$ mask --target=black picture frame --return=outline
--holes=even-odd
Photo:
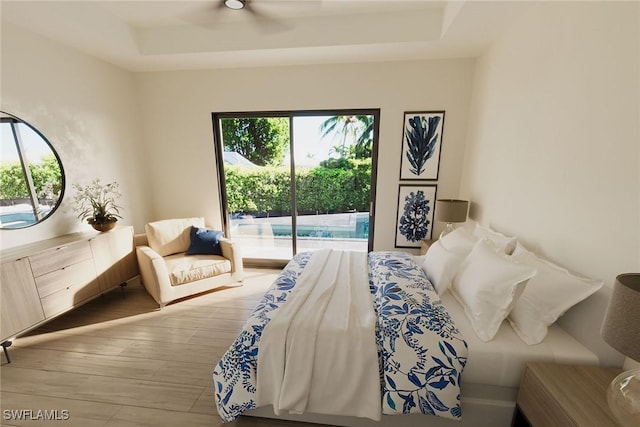
[[[433,184],[399,184],[396,221],[395,244],[395,248],[420,248],[422,239],[432,239],[435,206],[437,191],[437,185]]]
[[[444,125],[445,111],[428,111],[424,112],[404,112],[400,180],[419,180],[434,181],[438,180],[440,158]]]

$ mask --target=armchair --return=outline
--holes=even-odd
[[[224,238],[219,239],[219,254],[186,254],[191,245],[192,227],[204,228],[204,218],[187,218],[185,219],[172,219],[153,222],[145,225],[145,234],[134,235],[134,239],[142,284],[162,309],[170,301],[228,285],[241,285],[243,278],[243,266],[240,250],[231,240]]]

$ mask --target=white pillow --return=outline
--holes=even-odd
[[[429,247],[422,263],[422,267],[427,277],[434,287],[438,295],[441,295],[450,287],[451,281],[460,266],[466,255],[464,252],[459,252],[447,250],[440,241],[437,241]]]
[[[167,256],[173,254],[187,251],[190,244],[190,234],[191,226],[200,227],[204,227],[204,218],[200,217],[176,219],[163,220],[149,223],[145,225],[145,230],[150,247],[161,256]]]
[[[474,236],[479,239],[486,238],[495,246],[497,250],[501,251],[508,255],[511,255],[515,249],[518,240],[514,237],[509,237],[502,234],[487,227],[484,227],[479,224],[477,224],[473,232]]]
[[[465,228],[459,227],[444,236],[438,240],[444,248],[450,251],[454,251],[466,255],[472,250],[478,239]]]
[[[508,319],[512,327],[524,342],[530,345],[538,344],[545,338],[549,326],[574,305],[590,296],[602,287],[604,282],[580,277],[574,275],[565,269],[539,257],[525,249],[522,245],[518,244],[512,258],[537,270],[537,274],[529,282],[524,292],[513,308]]]
[[[536,270],[529,266],[515,262],[510,257],[495,251],[489,243],[481,238],[470,253],[464,260],[453,280],[451,290],[454,296],[463,307],[466,315],[470,320],[473,328],[478,337],[483,341],[490,341],[496,334],[502,322],[509,314],[517,299],[523,292],[529,279],[536,274]]]

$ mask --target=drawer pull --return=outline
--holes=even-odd
[[[67,248],[66,244],[65,246],[61,246],[56,248],[56,250],[60,250],[65,249]]]

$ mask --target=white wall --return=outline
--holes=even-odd
[[[538,2],[478,61],[474,85],[471,119],[460,194],[472,201],[471,216],[509,235],[517,235],[526,246],[583,275],[605,280],[609,288],[618,273],[640,271],[640,226],[639,41],[639,7],[638,3],[576,2],[566,3]],[[607,292],[582,305],[580,313],[568,313],[560,322],[568,329],[574,328],[578,314],[583,315],[581,331],[576,332],[583,341],[592,341],[601,348],[605,363],[616,364],[619,360],[598,337]]]
[[[2,110],[12,113],[31,123],[46,135],[60,155],[66,172],[67,189],[61,206],[47,221],[27,229],[0,231],[1,247],[6,248],[70,232],[90,229],[78,221],[74,209],[72,184],[100,178],[105,182],[117,180],[121,186],[125,211],[123,224],[133,224],[139,233],[147,221],[178,216],[204,215],[210,225],[220,225],[220,210],[211,118],[211,112],[357,108],[381,108],[381,114],[375,243],[376,250],[393,249],[394,245],[403,115],[405,111],[446,110],[437,197],[456,197],[458,193],[475,60],[467,59],[265,68],[146,73],[130,73],[10,24],[2,23]],[[441,224],[437,224],[433,234],[438,234]]]
[[[53,215],[40,224],[25,229],[0,231],[0,244],[3,249],[75,231],[92,230],[78,220],[74,208],[72,183],[85,184],[98,177],[105,183],[117,180],[124,197],[120,201],[124,209],[122,224],[141,227],[147,215],[146,193],[144,189],[144,174],[139,172],[138,152],[140,138],[136,86],[134,75],[3,21],[2,26],[2,93],[0,109],[13,114],[30,123],[45,135],[60,155],[66,175],[67,188],[61,205]]]
[[[221,222],[211,116],[212,112],[295,110],[313,109],[381,108],[378,181],[374,248],[378,250],[393,249],[394,243],[403,117],[404,111],[446,110],[438,190],[437,197],[454,197],[458,194],[474,65],[474,59],[455,60],[307,66],[247,69],[144,73],[138,75],[146,152],[152,182],[153,216],[149,220],[203,214],[210,225],[219,227]]]

